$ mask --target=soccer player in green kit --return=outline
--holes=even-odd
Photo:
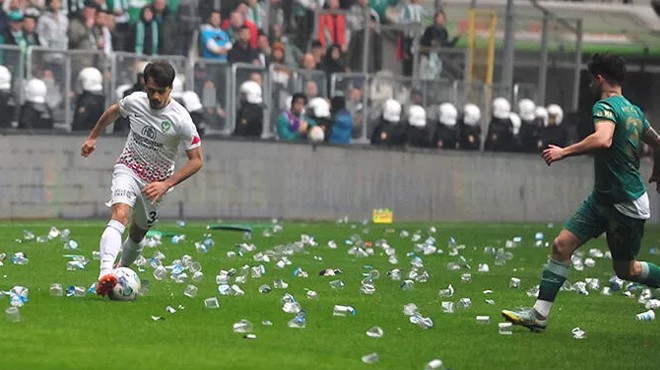
[[[615,55],[606,53],[594,55],[587,65],[591,77],[590,87],[597,101],[592,107],[592,116],[596,131],[580,142],[563,148],[551,145],[541,154],[548,166],[567,157],[591,153],[595,156],[595,184],[592,192],[565,225],[553,243],[550,261],[543,270],[537,301],[532,308],[502,311],[503,317],[508,321],[538,332],[545,330],[548,317],[556,296],[567,277],[573,252],[583,244],[605,232],[613,261],[613,268],[619,278],[641,283],[651,287],[660,287],[660,267],[652,263],[635,260],[641,245],[645,222],[650,216],[649,199],[639,171],[642,141],[652,147],[655,152],[653,172],[649,182],[656,182],[656,191],[660,191],[660,137],[650,125],[641,110],[622,95],[621,85],[624,79],[626,68],[623,59]]]

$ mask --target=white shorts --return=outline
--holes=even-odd
[[[146,184],[143,180],[138,177],[134,172],[124,165],[119,164],[114,167],[111,190],[111,199],[108,205],[113,205],[119,203],[128,204],[133,210],[133,222],[140,228],[146,230],[150,229],[156,222],[158,218],[159,205],[162,198],[153,205],[151,200],[142,193],[142,191]]]

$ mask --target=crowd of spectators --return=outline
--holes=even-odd
[[[23,50],[32,45],[59,50],[88,50],[109,54],[120,51],[146,56],[169,55],[192,56],[221,65],[248,64],[262,69],[245,70],[235,76],[239,93],[232,122],[227,122],[228,112],[216,95],[227,84],[226,75],[207,67],[196,71],[195,85],[183,92],[182,79],[176,79],[173,96],[189,110],[202,133],[206,128],[227,130],[234,136],[261,137],[267,127],[281,140],[307,140],[346,144],[365,135],[375,145],[474,150],[482,148],[495,151],[537,151],[547,140],[566,142],[565,130],[559,128],[564,113],[549,107],[544,120],[542,107],[530,114],[528,100],[519,107],[520,117],[511,111],[508,101],[496,98],[487,132],[481,133],[481,122],[487,121],[477,106],[468,103],[460,112],[450,103],[422,106],[419,92],[409,91],[399,100],[391,88],[375,88],[366,85],[358,78],[333,87],[329,76],[338,73],[363,70],[363,55],[369,55],[368,71],[380,71],[382,64],[381,26],[387,7],[397,5],[398,0],[265,0],[224,1],[173,0],[0,0],[0,43],[19,46]],[[400,6],[400,56],[403,76],[412,74],[412,42],[417,32],[412,27],[427,18],[431,24],[421,32],[422,65],[431,70],[435,49],[455,46],[460,35],[450,37],[445,26],[446,15],[441,9],[434,12],[421,6],[418,0],[410,0]],[[81,65],[76,71],[81,88],[76,100],[71,130],[88,130],[102,112],[104,75],[98,69]],[[48,85],[39,79],[30,79],[26,85],[28,107],[20,107],[19,128],[52,128],[53,116],[46,93]],[[133,85],[122,85],[116,94],[120,97],[142,88],[140,65]],[[273,81],[271,96],[265,96],[263,66]],[[372,50],[363,51],[365,31],[370,33]],[[127,122],[118,122],[114,131],[121,132],[127,129]],[[266,100],[272,103],[267,117]],[[0,86],[0,101],[4,101],[3,90]],[[339,94],[329,96],[332,87]],[[373,110],[363,109],[365,101]],[[0,69],[0,85],[4,79]]]

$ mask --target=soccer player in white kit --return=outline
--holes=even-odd
[[[107,296],[118,281],[111,273],[120,248],[123,254],[118,266],[129,267],[140,254],[142,247],[140,242],[158,218],[159,205],[165,193],[173,187],[199,171],[203,163],[200,138],[189,114],[186,109],[170,97],[175,71],[167,61],[153,61],[144,68],[145,92],[135,92],[109,107],[100,118],[80,149],[82,156],[87,157],[95,150],[97,137],[121,115],[130,121],[130,129],[125,146],[114,167],[111,191],[112,216],[101,236],[100,245],[100,257],[101,261],[99,278],[96,288],[96,294]],[[175,161],[179,146],[183,146],[188,159],[187,163],[174,173]],[[128,223],[132,211],[133,217],[128,236],[122,245],[122,235]]]

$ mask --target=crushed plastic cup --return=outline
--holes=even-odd
[[[435,370],[442,369],[443,364],[442,360],[438,359],[434,359],[427,363],[424,369],[425,370]]]
[[[167,275],[167,271],[165,267],[161,265],[154,269],[153,275],[155,279],[160,281],[164,279]]]
[[[478,271],[481,272],[489,272],[489,265],[485,263],[479,263],[478,266]]]
[[[195,271],[192,276],[192,280],[196,282],[200,282],[203,278],[203,273],[200,271]]]
[[[421,314],[417,313],[409,317],[409,321],[414,324],[415,324],[424,329],[429,329],[434,327],[434,323],[432,319],[429,317],[423,317]]]
[[[51,227],[51,228],[48,235],[48,239],[51,240],[56,238],[60,236],[60,230],[55,227]]]
[[[185,273],[180,273],[180,274],[173,276],[173,281],[174,279],[175,283],[182,284],[186,282],[188,278],[188,275]]]
[[[471,299],[469,298],[461,298],[459,301],[459,307],[465,309],[467,309],[471,307],[472,303]]]
[[[345,285],[343,281],[341,280],[332,280],[334,281],[330,281],[329,284],[333,289],[343,289]]]
[[[210,309],[215,309],[219,308],[219,299],[218,301],[217,297],[211,297],[204,300],[204,304],[205,308]]]
[[[514,277],[513,276],[510,280],[509,284],[509,288],[511,288],[516,289],[520,287],[521,279]]]
[[[192,285],[187,285],[187,286],[184,291],[184,295],[190,298],[191,298],[195,297],[198,291],[198,289],[196,286]]]
[[[20,317],[20,313],[18,307],[14,307],[12,306],[13,307],[8,307],[5,311],[7,320],[11,322],[20,322],[21,318]]]
[[[394,269],[390,271],[389,270],[388,275],[392,281],[400,281],[402,277],[402,274],[400,269]]]
[[[490,316],[482,315],[478,316],[476,316],[476,319],[477,323],[482,324],[489,324],[490,322]]]
[[[295,317],[290,320],[286,325],[290,328],[295,328],[302,329],[306,327],[306,319],[304,311],[301,311],[297,313]]]
[[[360,289],[360,290],[363,294],[370,295],[374,294],[376,289],[374,284],[363,284]]]
[[[577,339],[582,339],[586,338],[586,332],[581,329],[582,328],[577,327],[575,328],[573,328],[571,332],[572,332],[574,338]]]
[[[11,258],[11,262],[16,265],[25,265],[29,263],[29,260],[26,255],[22,252],[16,252]]]
[[[263,294],[266,294],[272,292],[272,288],[268,285],[266,284],[262,284],[258,289],[259,292]]]
[[[498,326],[499,334],[502,335],[512,335],[513,333],[513,324],[509,322],[505,322],[503,323],[499,323]]]
[[[403,314],[406,316],[411,316],[418,312],[418,307],[413,303],[409,303],[403,306]]]
[[[28,303],[29,289],[22,286],[15,286],[11,288],[9,293],[10,297],[10,305],[16,307],[22,307],[27,301]]]
[[[636,319],[642,321],[651,321],[655,320],[655,313],[653,310],[649,310],[644,312],[643,312],[636,315]]]
[[[78,242],[74,240],[69,240],[65,243],[64,248],[67,249],[76,250],[78,247]]]
[[[362,357],[361,359],[363,363],[368,364],[374,364],[379,362],[379,358],[378,354],[374,352],[363,356]]]
[[[449,284],[447,289],[440,289],[438,295],[438,296],[443,297],[449,297],[453,296],[454,292],[454,289],[452,285],[450,284]]]
[[[58,283],[55,283],[50,285],[49,292],[51,296],[63,296],[63,290],[62,285]]]
[[[245,294],[244,292],[238,285],[234,284],[231,287],[231,291],[233,295],[237,296],[241,296]]]
[[[596,263],[594,259],[590,258],[586,258],[584,261],[584,265],[591,268],[595,267]]]
[[[381,338],[384,334],[384,333],[383,329],[377,326],[375,326],[366,331],[366,335],[372,338]]]
[[[269,320],[262,320],[262,325],[265,326],[273,326],[273,323]]]
[[[454,313],[455,309],[455,305],[454,302],[448,301],[443,301],[441,304],[443,314],[444,313]]]
[[[353,307],[349,306],[339,305],[335,305],[333,311],[333,315],[336,316],[354,316],[356,315],[356,311]]]
[[[273,282],[273,287],[276,289],[284,289],[288,288],[289,285],[284,280],[278,279]]]
[[[400,285],[401,290],[408,291],[413,289],[414,287],[415,282],[413,280],[407,279],[403,281],[402,281]]]
[[[540,287],[541,286],[537,285],[533,287],[526,292],[526,295],[531,298],[535,298],[539,296],[538,295]]]
[[[645,304],[645,308],[647,309],[654,310],[660,308],[660,300],[656,299],[649,299]]]
[[[472,278],[471,274],[469,273],[465,273],[461,275],[461,281],[465,283],[467,283],[471,282]]]
[[[299,303],[297,302],[285,302],[283,305],[282,310],[286,313],[296,314],[297,313],[301,311],[302,309]]]
[[[199,262],[192,262],[189,264],[189,268],[190,272],[194,273],[199,272],[202,270],[201,265]]]
[[[218,287],[219,294],[222,295],[231,295],[232,293],[232,289],[230,285],[226,284],[220,284]]]
[[[238,322],[233,324],[233,331],[237,333],[239,333],[246,334],[251,332],[253,328],[252,323],[247,320],[243,319]]]

